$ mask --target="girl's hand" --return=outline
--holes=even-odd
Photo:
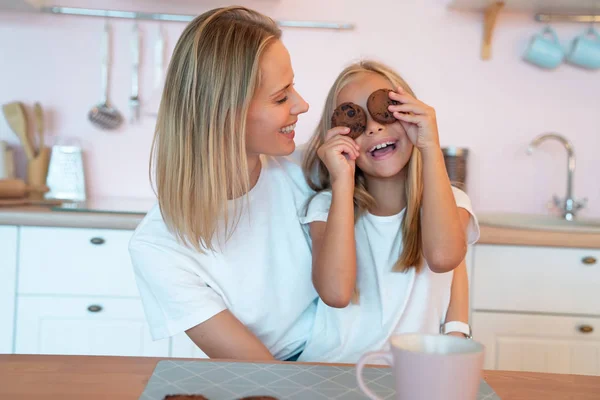
[[[317,154],[329,171],[332,186],[341,181],[350,184],[354,184],[355,160],[359,155],[359,147],[354,140],[346,136],[351,130],[346,127],[335,127],[327,131],[324,144],[317,150]]]
[[[420,150],[425,150],[431,148],[440,148],[435,109],[429,106],[415,98],[405,91],[402,87],[398,87],[396,92],[390,90],[389,95],[390,99],[395,100],[401,103],[400,105],[389,105],[388,110],[392,112],[395,118],[400,121],[408,136],[412,143]]]

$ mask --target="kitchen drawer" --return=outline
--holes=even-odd
[[[476,245],[474,251],[473,282],[473,310],[496,310],[568,314],[600,315],[600,250],[563,248],[486,245]]]
[[[169,357],[170,340],[152,341],[140,299],[123,299],[92,297],[19,296],[17,300],[15,353],[22,354],[102,355],[125,356],[146,356]]]
[[[36,227],[22,227],[20,236],[19,261],[18,294],[67,294],[71,295],[128,296],[135,297],[139,296],[135,281],[128,250],[128,244],[133,232],[122,230],[65,228]]]
[[[474,311],[472,317],[473,338],[485,346],[485,369],[550,373],[593,375],[600,375],[600,318],[581,316],[558,316],[520,313],[488,312]]]

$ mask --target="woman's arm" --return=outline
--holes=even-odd
[[[469,290],[468,279],[465,259],[453,270],[453,278],[451,286],[451,295],[448,310],[446,315],[445,322],[454,321],[469,322]],[[448,334],[460,337],[465,337],[461,332],[452,332]]]
[[[356,283],[356,251],[354,229],[353,185],[341,184],[332,188],[332,201],[328,216],[327,222],[315,221],[310,224],[310,230],[312,241],[313,267],[312,271],[313,283],[321,299],[329,306],[339,308],[346,307],[350,302]]]
[[[190,338],[205,354],[211,358],[245,360],[273,360],[274,358],[269,351],[259,339],[229,311],[226,310],[219,313],[202,323],[186,331],[186,333]]]

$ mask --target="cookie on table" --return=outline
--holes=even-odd
[[[249,397],[245,397],[238,399],[241,400],[278,400],[277,398],[270,396],[247,396]]]

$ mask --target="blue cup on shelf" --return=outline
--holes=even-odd
[[[543,31],[533,36],[524,55],[524,59],[530,63],[544,69],[553,69],[559,66],[563,62],[565,55],[557,36],[556,32],[550,27],[545,27]]]
[[[580,35],[573,40],[567,59],[570,64],[589,69],[596,69],[600,68],[600,34],[591,26],[586,32]]]

